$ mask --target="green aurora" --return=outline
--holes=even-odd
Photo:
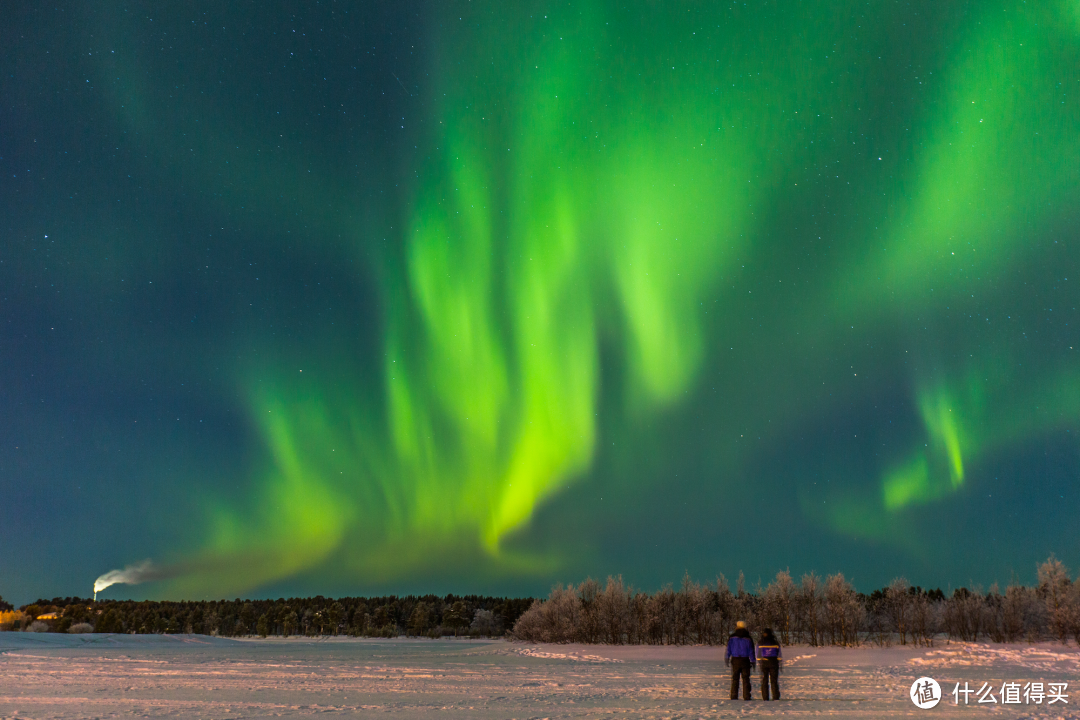
[[[191,571],[160,590],[168,596],[252,594],[282,588],[418,587],[431,578],[478,578],[496,586],[532,587],[609,571],[635,576],[635,554],[668,533],[647,520],[666,494],[698,504],[673,523],[704,530],[700,547],[658,540],[674,565],[639,573],[645,584],[680,576],[684,567],[769,572],[792,563],[879,580],[875,558],[890,558],[935,581],[932,548],[963,532],[949,569],[964,565],[978,545],[977,520],[950,528],[949,515],[1006,485],[1021,493],[1033,477],[998,480],[1034,446],[1065,447],[1061,485],[1075,489],[1080,374],[1073,351],[1080,207],[1080,6],[1075,0],[1028,3],[637,3],[585,1],[572,4],[464,2],[421,4],[412,40],[391,40],[390,58],[362,55],[355,30],[380,26],[380,11],[339,3],[307,24],[308,32],[341,22],[340,37],[324,33],[304,70],[314,81],[290,97],[286,79],[266,79],[234,56],[232,29],[218,42],[180,10],[154,17],[155,31],[193,52],[157,60],[146,18],[122,3],[85,17],[108,53],[94,65],[118,131],[134,137],[163,184],[219,213],[244,211],[250,243],[293,258],[316,258],[367,296],[367,330],[352,335],[319,321],[293,343],[256,331],[235,344],[198,341],[200,362],[222,364],[254,440],[237,491],[218,480],[199,482],[181,548],[161,555]],[[731,508],[777,506],[792,532],[749,550],[709,525],[730,523]],[[315,84],[334,52],[367,63],[384,96],[353,108],[350,93]],[[232,11],[224,27],[269,28],[268,10]],[[1030,550],[1069,556],[1075,523]],[[402,131],[398,139],[348,139],[352,122]],[[1033,566],[1013,551],[975,574]],[[214,86],[222,57],[229,61],[233,99]],[[280,105],[299,120],[259,119]],[[1023,522],[1044,513],[1046,500],[1032,500]],[[137,559],[140,549],[125,547],[111,564]],[[285,236],[296,217],[307,234]]]

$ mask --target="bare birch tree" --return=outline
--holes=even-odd
[[[907,579],[899,576],[891,582],[887,589],[884,607],[884,611],[891,623],[893,632],[898,634],[902,645],[906,644],[907,634],[909,630],[911,607],[911,598],[909,594],[909,585]]]
[[[840,572],[827,578],[822,593],[823,605],[824,631],[830,645],[855,646],[859,645],[859,634],[863,629],[866,612],[853,587]]]
[[[1074,595],[1067,568],[1058,560],[1052,556],[1038,567],[1038,591],[1045,604],[1051,631],[1060,642],[1066,643],[1073,624],[1073,616],[1076,612],[1074,605]]]
[[[822,587],[820,577],[812,572],[802,576],[801,583],[796,595],[797,615],[800,621],[799,634],[802,640],[813,646],[822,645],[821,621]]]
[[[794,618],[797,588],[789,572],[785,570],[777,573],[772,583],[768,585],[763,594],[763,603],[769,626],[780,634],[780,642],[785,645],[790,643],[796,623]]]
[[[631,591],[624,586],[622,575],[615,578],[609,576],[605,588],[596,598],[599,631],[603,642],[610,644],[621,644],[628,641],[629,629],[633,617],[631,609]]]

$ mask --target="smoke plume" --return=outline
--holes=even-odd
[[[159,580],[174,576],[176,573],[167,568],[162,568],[154,565],[150,559],[128,566],[121,570],[119,569],[110,571],[97,578],[94,583],[94,590],[95,596],[99,592],[115,584],[138,584],[148,581]]]

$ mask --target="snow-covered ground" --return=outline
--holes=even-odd
[[[469,640],[223,639],[200,636],[136,636],[0,633],[0,718],[111,718],[115,717],[248,718],[323,716],[409,718],[595,718],[617,716],[637,718],[706,718],[760,716],[831,716],[857,718],[970,714],[998,718],[1080,718],[1080,651],[1054,644],[1022,645],[942,644],[934,648],[788,648],[780,702],[762,703],[755,674],[753,702],[731,701],[721,648],[701,647],[543,645]],[[1068,704],[1001,704],[1002,685],[1013,682],[1068,683]],[[920,711],[907,697],[912,682],[921,675],[937,679],[945,696],[936,708]],[[968,706],[952,704],[955,683],[979,691],[985,682],[998,702],[978,704],[978,692],[971,693]]]

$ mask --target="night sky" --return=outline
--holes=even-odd
[[[183,598],[429,592],[545,593],[554,582],[618,574],[646,591],[683,577],[767,580],[778,570],[842,572],[865,592],[901,575],[925,587],[1033,581],[1036,564],[1053,552],[1070,567],[1080,566],[1080,313],[1080,2],[1027,2],[501,2],[93,2],[5,2],[0,36],[0,593],[11,601],[89,593],[98,574],[151,558],[166,580],[109,589],[105,597]]]

